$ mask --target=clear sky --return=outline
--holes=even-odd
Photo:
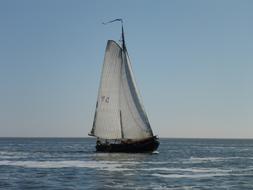
[[[106,42],[109,39],[120,40],[120,25],[116,23],[104,26],[100,23],[116,18],[124,18],[126,41],[132,62],[135,75],[151,125],[155,134],[164,137],[253,138],[253,52],[253,1],[212,0],[208,1],[197,0],[161,1],[136,0],[128,1],[102,1],[28,0],[1,0],[0,5],[0,136],[39,137],[86,137],[91,128],[94,114],[100,75]]]

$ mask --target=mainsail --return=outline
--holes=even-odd
[[[151,128],[137,89],[132,70],[130,61],[124,41],[124,37],[123,26],[122,27],[122,41],[123,39],[122,47],[114,41],[110,40],[107,43],[99,89],[95,114],[91,135],[104,139],[142,139],[152,137],[153,133]]]

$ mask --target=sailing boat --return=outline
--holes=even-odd
[[[106,48],[99,89],[96,106],[95,114],[92,129],[89,135],[97,137],[96,150],[99,152],[151,152],[157,149],[159,145],[158,137],[154,136],[146,113],[142,104],[139,93],[136,86],[130,61],[125,42],[124,34],[123,21],[122,19],[116,19],[103,24],[105,24],[120,21],[122,26],[122,33],[121,35],[122,41],[121,45],[112,40],[108,40]]]

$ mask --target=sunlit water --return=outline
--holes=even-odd
[[[95,153],[95,140],[88,138],[79,139],[35,138],[31,139],[9,138],[2,138],[0,141],[0,189],[22,189],[26,190],[31,189],[51,189],[55,190],[72,189],[188,189],[233,189],[237,190],[246,189],[253,190],[253,140],[215,140],[193,139],[160,139],[161,144],[157,152],[151,154]]]

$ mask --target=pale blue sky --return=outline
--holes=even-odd
[[[133,65],[134,71],[154,133],[162,137],[182,137],[253,138],[253,77],[252,73],[253,69],[253,1],[245,1],[216,0],[204,1],[200,0],[158,1],[101,1],[80,1],[48,0],[38,1],[1,0],[0,5],[0,136],[18,136],[85,137],[90,130],[93,119],[101,69],[107,39],[120,40],[120,25],[115,23],[105,26],[100,23],[116,18],[123,18],[125,22],[125,31],[127,45]]]

